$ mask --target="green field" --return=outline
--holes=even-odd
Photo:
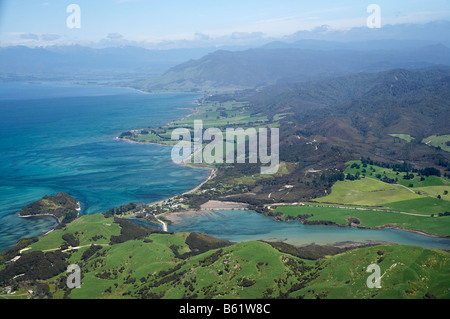
[[[408,142],[410,142],[415,139],[411,136],[407,134],[389,134],[390,136],[399,138]]]
[[[444,251],[429,250],[417,247],[403,246],[377,246],[365,249],[359,249],[348,253],[330,257],[323,262],[323,270],[318,278],[307,287],[293,294],[300,295],[305,294],[305,299],[321,293],[332,299],[350,299],[354,298],[365,299],[403,299],[407,298],[420,299],[426,295],[431,298],[450,298],[450,292],[448,288],[450,274],[449,269],[449,253]],[[380,289],[367,289],[366,283],[368,274],[366,270],[369,264],[376,264],[380,267],[381,273]]]
[[[313,215],[306,220],[311,221],[330,221],[342,226],[348,225],[350,218],[356,219],[360,222],[359,226],[375,228],[379,227],[394,226],[401,229],[408,230],[416,230],[432,234],[446,236],[450,236],[450,216],[443,217],[417,216],[406,214],[383,211],[379,211],[367,210],[360,210],[353,208],[322,207],[304,206],[280,206],[274,211],[283,213],[284,218],[291,217],[296,217],[302,215]],[[399,205],[394,207],[401,211],[402,206]]]
[[[437,215],[441,213],[450,212],[450,202],[430,197],[424,197],[412,200],[394,202],[386,204],[385,207],[398,211],[407,212],[412,214],[431,215]]]
[[[347,175],[349,173],[353,175],[359,172],[360,175],[368,177],[379,180],[384,177],[394,180],[396,180],[399,185],[405,186],[409,188],[423,187],[434,186],[442,186],[449,185],[450,187],[450,182],[448,178],[434,176],[422,177],[418,175],[420,174],[410,172],[409,175],[414,175],[414,178],[410,179],[405,179],[404,177],[407,173],[396,172],[391,169],[381,167],[374,165],[368,165],[364,167],[361,161],[351,161],[347,163],[347,168],[344,173]],[[353,164],[359,165],[356,167],[351,168]]]
[[[85,246],[95,244],[100,245],[109,243],[111,235],[119,235],[120,231],[119,225],[114,223],[114,218],[105,218],[100,214],[93,214],[91,215],[87,215],[74,221],[70,224],[70,228],[54,230],[47,235],[43,237],[36,243],[31,246],[31,251],[41,251],[57,249],[64,243],[62,236],[64,233],[75,234],[79,240],[79,246]],[[95,240],[95,236],[100,235],[104,236]]]
[[[450,236],[450,218],[441,215],[450,212],[450,204],[448,191],[450,183],[447,178],[435,176],[423,177],[414,172],[414,178],[406,180],[401,177],[406,173],[397,173],[392,170],[373,165],[362,165],[362,161],[350,161],[344,174],[361,175],[360,179],[339,181],[333,185],[331,195],[315,199],[313,206],[321,205],[325,207],[310,207],[306,206],[282,207],[277,208],[276,212],[282,212],[285,217],[303,215],[314,215],[307,220],[314,221],[330,221],[340,225],[347,225],[349,218],[357,218],[360,222],[360,226],[369,227],[382,227],[388,225],[393,225],[401,229],[422,231],[427,233],[446,236]],[[384,178],[398,179],[398,183],[387,183],[380,181]],[[355,210],[356,206],[366,210]],[[341,206],[341,208],[329,207],[331,206]]]
[[[197,106],[194,113],[182,119],[174,121],[160,128],[144,129],[132,131],[132,136],[126,137],[126,139],[143,143],[153,143],[167,145],[171,146],[175,145],[179,142],[171,140],[173,130],[177,128],[185,128],[191,130],[191,136],[194,125],[194,121],[199,120],[203,120],[203,129],[212,128],[221,128],[233,126],[239,126],[243,128],[253,127],[257,128],[262,124],[267,124],[268,120],[267,116],[252,115],[247,108],[247,103],[243,102],[228,101],[223,103],[215,102],[206,102]],[[280,114],[277,118],[278,120],[284,115]],[[277,126],[276,121],[270,126]],[[226,137],[225,132],[223,132],[225,140]]]
[[[444,135],[438,136],[434,135],[426,138],[422,140],[423,141],[421,142],[434,147],[439,147],[443,150],[450,152],[450,135]]]
[[[384,183],[371,178],[362,178],[361,180],[351,181],[339,181],[333,186],[331,194],[325,197],[316,199],[313,201],[325,203],[332,203],[356,205],[375,206],[382,206],[387,203],[412,199],[422,198],[421,196],[399,185]]]
[[[187,233],[168,234],[152,233],[135,238],[123,228],[127,224],[120,224],[111,217],[107,218],[100,214],[81,217],[67,227],[66,232],[75,235],[81,244],[103,243],[95,253],[87,255],[88,246],[67,252],[67,263],[80,265],[82,275],[81,288],[70,290],[65,284],[67,274],[64,270],[59,274],[50,278],[41,277],[39,284],[53,298],[92,299],[155,298],[174,299],[191,298],[200,299],[209,298],[222,299],[303,298],[335,298],[339,299],[384,298],[412,298],[417,299],[425,297],[449,298],[448,284],[450,279],[448,252],[408,246],[376,246],[351,250],[332,256],[311,260],[302,259],[296,253],[296,248],[276,248],[269,244],[255,241],[233,244],[218,240],[206,235]],[[32,250],[27,250],[23,255],[37,252],[38,248],[47,249],[63,242],[61,231],[55,231],[40,238],[38,242],[31,245]],[[366,280],[369,275],[365,270],[372,263],[378,264],[382,271],[382,288],[374,290],[367,287]],[[31,280],[21,282],[21,287],[14,296],[2,292],[5,286],[0,285],[0,299],[28,298],[27,289],[37,290]],[[109,241],[120,233],[131,237],[127,240],[113,243]],[[306,208],[308,212],[320,216],[319,209]],[[4,268],[0,272],[0,280],[4,280]],[[287,212],[293,212],[293,208],[286,207]],[[93,240],[100,235],[104,235],[102,239]],[[33,269],[33,264],[28,264],[29,269]],[[195,252],[196,248],[205,251]],[[138,227],[137,232],[143,229]]]
[[[445,185],[447,186],[434,186],[422,187],[418,187],[413,190],[418,191],[422,194],[430,197],[437,198],[439,195],[443,200],[450,201],[450,185]]]

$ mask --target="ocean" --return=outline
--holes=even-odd
[[[43,197],[64,191],[80,201],[83,214],[97,213],[132,202],[155,202],[192,189],[207,178],[208,171],[180,166],[173,163],[170,156],[171,148],[165,146],[133,144],[114,139],[123,131],[147,127],[158,127],[190,113],[189,109],[199,96],[188,94],[144,94],[132,89],[90,85],[74,85],[55,83],[0,82],[0,152],[1,156],[0,177],[0,252],[12,246],[21,238],[41,235],[54,227],[57,221],[50,217],[27,219],[18,218],[18,214],[22,207]]]
[[[25,219],[19,218],[18,214],[22,207],[43,197],[64,191],[80,201],[83,214],[97,213],[132,202],[156,202],[190,190],[205,180],[209,171],[176,165],[171,160],[171,148],[166,146],[134,144],[114,139],[123,131],[148,127],[158,127],[190,113],[188,109],[201,96],[186,94],[144,94],[135,90],[124,88],[44,83],[2,82],[0,86],[0,150],[1,154],[0,177],[0,252],[11,247],[21,238],[39,236],[56,226],[55,218],[48,217]],[[450,239],[430,237],[399,230],[342,228],[331,226],[306,226],[296,222],[278,222],[251,211],[213,211],[200,214],[183,216],[178,224],[170,225],[169,231],[195,231],[236,242],[251,240],[285,241],[296,245],[378,241],[395,244],[414,245],[430,248],[450,249]]]

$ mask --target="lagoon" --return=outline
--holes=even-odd
[[[393,229],[366,229],[330,226],[304,225],[297,221],[280,222],[252,211],[236,210],[219,210],[215,211],[203,211],[197,214],[177,214],[176,223],[168,226],[168,231],[173,232],[189,231],[205,233],[218,238],[235,242],[258,240],[273,241],[282,241],[294,245],[300,246],[313,244],[322,245],[331,245],[351,242],[364,244],[374,242],[405,245],[419,246],[431,249],[450,249],[450,239],[427,236],[411,232]]]

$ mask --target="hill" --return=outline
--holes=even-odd
[[[49,196],[47,195],[38,201],[37,201],[26,206],[20,211],[19,216],[24,217],[40,216],[45,215],[49,215],[53,216],[58,219],[59,222],[67,223],[72,221],[78,217],[78,212],[80,208],[79,203],[76,199],[67,194],[63,192],[61,192],[53,196]]]
[[[344,251],[340,249],[315,247],[296,248],[289,245],[257,242],[231,243],[200,234],[190,233],[169,234],[102,214],[82,216],[66,226],[30,243],[20,244],[29,248],[20,251],[14,261],[0,265],[0,287],[12,286],[18,298],[71,298],[75,299],[114,298],[176,299],[187,298],[203,299],[207,298],[248,299],[277,298],[343,298],[347,299],[374,298],[421,298],[426,297],[449,298],[446,282],[448,282],[448,252],[405,246],[376,246]],[[365,270],[372,262],[379,265],[383,273],[382,288],[375,291],[365,286],[368,275]],[[67,278],[66,267],[70,264],[78,264],[82,274],[80,289],[69,289],[66,284]],[[114,237],[127,232],[130,227],[142,230],[139,235],[117,242]],[[79,247],[67,248],[63,235],[71,234],[78,241]],[[14,295],[2,293],[2,297],[11,299]]]
[[[322,49],[299,48],[292,45],[287,48],[269,47],[236,52],[221,50],[211,53],[197,60],[191,60],[170,69],[160,77],[147,80],[134,82],[132,86],[145,90],[179,90],[190,91],[207,90],[211,91],[261,87],[290,82],[314,80],[360,72],[374,72],[397,68],[414,68],[440,64],[450,65],[450,49],[442,45],[434,45],[411,49],[383,49],[374,50],[336,49],[334,44],[326,45],[322,43]]]
[[[238,93],[215,95],[205,99],[205,109],[225,107],[231,103],[243,105],[241,113],[246,112],[252,119],[266,119],[265,124],[280,127],[280,162],[287,163],[288,172],[258,179],[247,177],[256,173],[257,165],[238,165],[222,167],[217,173],[217,182],[213,180],[205,184],[203,189],[220,189],[227,184],[233,185],[237,180],[249,187],[248,195],[233,193],[233,200],[251,203],[298,202],[329,194],[332,186],[346,169],[346,163],[351,160],[358,160],[362,157],[388,163],[409,163],[416,168],[436,167],[443,175],[448,173],[450,158],[448,152],[422,144],[422,139],[434,135],[448,134],[448,127],[450,91],[450,68],[442,66],[415,70],[397,69],[375,73],[361,73],[319,81],[290,83],[243,91]],[[409,141],[399,138],[398,133],[415,138]],[[222,120],[226,128],[226,122],[235,119],[230,115]],[[261,125],[260,121],[247,126]],[[286,185],[295,186],[286,189]],[[201,118],[201,113],[194,116]]]

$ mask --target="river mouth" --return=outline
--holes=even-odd
[[[211,210],[194,213],[169,215],[165,217],[173,223],[167,227],[169,232],[182,232],[189,231],[208,234],[217,238],[237,242],[259,240],[271,242],[284,242],[295,246],[322,245],[344,247],[379,244],[392,244],[418,246],[431,249],[450,249],[450,239],[428,236],[412,232],[394,229],[365,229],[353,227],[342,227],[319,225],[305,225],[297,221],[286,221],[280,222],[250,210]]]

